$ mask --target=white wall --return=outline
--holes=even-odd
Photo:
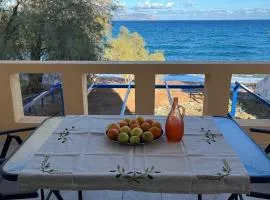
[[[255,92],[260,95],[266,99],[270,101],[270,75],[266,77],[263,80],[258,83],[257,83],[256,87]]]

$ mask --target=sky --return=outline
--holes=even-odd
[[[117,3],[121,7],[121,11],[116,15],[115,19],[125,19],[130,20],[134,19],[143,20],[198,20],[214,19],[218,20],[235,19],[239,20],[244,19],[270,19],[270,0],[118,0]]]

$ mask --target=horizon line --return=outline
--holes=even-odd
[[[270,19],[266,19],[262,18],[263,19],[257,18],[259,19],[114,19],[111,21],[270,21]]]

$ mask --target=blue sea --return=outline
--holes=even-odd
[[[270,20],[251,20],[249,21],[117,21],[113,22],[113,36],[116,37],[121,26],[125,26],[132,32],[138,32],[145,40],[147,49],[151,52],[158,50],[162,50],[165,54],[166,60],[171,61],[270,61]]]
[[[270,61],[270,20],[242,20],[237,21],[113,21],[113,37],[117,37],[120,27],[123,26],[127,27],[132,32],[138,32],[144,39],[146,43],[146,48],[151,52],[158,50],[163,51],[167,61],[182,61],[180,62],[191,61],[195,62],[198,61],[225,62],[240,61],[244,62],[261,61]],[[241,76],[244,78],[249,78],[248,82],[255,82],[262,78],[260,75],[253,75],[252,77],[248,76]]]

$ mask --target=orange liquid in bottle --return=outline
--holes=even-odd
[[[168,142],[180,142],[182,139],[184,135],[184,120],[183,120],[185,112],[183,107],[181,107],[183,110],[182,114],[179,109],[178,103],[178,99],[176,98],[174,98],[174,102],[170,113],[167,118],[166,123],[165,129]]]
[[[166,132],[167,140],[170,142],[180,142],[182,140],[184,133],[184,122],[181,122],[178,117],[172,116],[170,117],[169,117],[167,122],[166,125]]]

